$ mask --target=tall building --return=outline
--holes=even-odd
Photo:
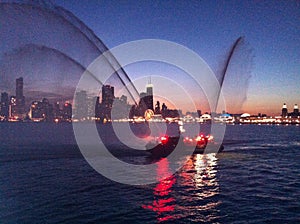
[[[158,100],[155,106],[155,112],[154,110],[155,114],[160,114],[161,112],[160,106],[160,102]]]
[[[153,85],[151,83],[151,82],[147,84],[146,87],[146,91],[147,95],[152,95],[153,97]]]
[[[14,113],[15,113],[14,116],[23,117],[25,113],[25,98],[23,94],[23,78],[21,77],[16,79],[16,105]]]
[[[14,96],[10,96],[9,105],[9,117],[12,117],[16,115],[16,97]]]
[[[44,98],[40,101],[33,101],[30,107],[29,116],[29,118],[35,121],[42,121],[51,122],[54,120],[53,105],[51,104],[50,103],[48,99]]]
[[[299,114],[299,109],[297,104],[294,105],[294,111],[293,109],[294,114]]]
[[[30,107],[29,115],[30,119],[35,120],[33,121],[43,120],[44,118],[42,105],[41,101],[33,101]]]
[[[111,114],[111,118],[114,119],[120,119],[129,118],[130,111],[131,105],[130,106],[127,102],[127,97],[123,95],[120,97],[115,97],[114,103],[113,105],[113,109]]]
[[[154,111],[153,100],[153,85],[151,84],[151,80],[150,83],[146,85],[146,97],[144,97],[144,101],[146,105],[147,109],[152,109],[150,110]]]
[[[4,119],[8,119],[9,115],[9,98],[8,93],[4,92],[2,93],[1,94],[1,99],[0,103],[1,101],[0,108],[0,116],[4,117]]]
[[[87,101],[88,107],[88,116],[91,117],[96,117],[96,109],[99,101],[99,97],[95,96],[96,97],[90,97],[87,99],[88,103]]]
[[[109,85],[103,85],[102,88],[102,105],[106,108],[110,108],[111,110],[115,96],[114,95],[114,87]]]
[[[132,116],[132,111],[134,111],[134,115],[137,116],[144,116],[146,110],[150,109],[151,110],[154,112],[153,97],[153,86],[150,81],[146,86],[146,92],[141,92],[140,95],[140,100],[138,106],[134,108],[132,108],[131,113]]]
[[[50,103],[48,99],[47,98],[43,98],[41,102],[42,104],[43,115],[45,119],[45,121],[50,122],[54,120],[53,113],[53,105],[51,104]]]
[[[295,118],[299,117],[300,116],[299,109],[297,104],[295,104],[292,112],[287,114],[289,115],[288,116]]]
[[[114,87],[109,85],[103,85],[102,88],[102,100],[100,108],[100,118],[103,122],[105,118],[107,120],[111,119],[111,114],[112,108],[114,101],[115,98],[114,93]]]
[[[71,121],[72,117],[72,106],[69,102],[65,102],[65,104],[63,106],[62,112],[63,120],[66,121]]]
[[[125,104],[127,104],[127,96],[123,95],[120,97],[121,102]]]
[[[86,118],[88,114],[88,107],[87,96],[87,92],[85,91],[80,91],[76,93],[75,107],[74,118],[82,120],[82,119],[86,119]]]
[[[282,107],[282,112],[281,116],[284,117],[288,116],[287,104],[286,106],[285,102]]]
[[[53,104],[53,114],[54,118],[61,118],[61,115],[60,104],[61,103],[57,102]]]

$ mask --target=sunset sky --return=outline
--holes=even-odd
[[[287,103],[290,111],[295,103],[300,104],[299,78],[300,74],[300,1],[143,1],[139,2],[133,1],[93,1],[55,1],[58,5],[62,6],[72,12],[93,30],[98,37],[110,48],[129,41],[152,38],[172,41],[185,46],[199,54],[215,72],[219,70],[225,56],[236,39],[240,36],[244,36],[250,49],[253,53],[251,72],[247,94],[247,99],[240,111],[232,111],[227,108],[231,113],[240,112],[278,114],[283,103]],[[132,80],[140,76],[160,73],[154,69],[147,70],[136,65],[126,70]],[[234,102],[234,97],[230,100]]]
[[[108,48],[113,48],[121,44],[142,39],[157,39],[171,41],[192,50],[202,58],[215,73],[218,80],[233,44],[240,36],[244,37],[242,44],[238,45],[230,63],[222,88],[225,98],[227,111],[231,113],[247,112],[251,114],[264,113],[271,115],[280,114],[282,104],[286,103],[291,111],[295,103],[300,104],[299,78],[300,72],[300,1],[137,1],[91,1],[54,0],[51,2],[71,12],[92,30]],[[83,34],[80,29],[74,30],[74,26],[51,11],[40,11],[34,7],[8,6],[4,4],[1,7],[0,19],[7,22],[1,24],[0,40],[5,44],[0,45],[0,80],[0,90],[14,94],[15,78],[24,75],[24,91],[29,102],[39,93],[44,93],[43,97],[61,97],[61,101],[72,97],[77,83],[86,66],[99,55],[99,50]],[[206,100],[198,93],[199,89],[188,75],[178,67],[156,62],[147,62],[133,63],[124,68],[139,92],[145,91],[145,86],[151,77],[157,99],[165,98],[167,102],[172,102],[183,111],[194,110],[187,102],[188,97],[195,101],[196,108],[205,111],[209,111]],[[160,77],[166,77],[164,82]],[[181,57],[182,61],[188,60]]]

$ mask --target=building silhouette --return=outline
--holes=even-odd
[[[114,101],[113,108],[111,116],[112,119],[120,119],[129,118],[130,111],[131,105],[129,105],[127,101],[127,97],[123,95],[120,97],[115,97]]]
[[[85,120],[88,114],[88,107],[87,96],[87,92],[82,90],[83,91],[76,92],[75,101],[75,105],[74,118],[77,119],[81,120]]]
[[[295,104],[294,107],[294,109],[293,113],[295,114],[299,114],[299,109],[297,104]]]
[[[62,112],[60,108],[60,104],[61,103],[57,102],[53,104],[53,117],[56,119],[60,119],[62,118],[62,114],[61,114]]]
[[[114,95],[114,87],[109,85],[103,85],[102,88],[102,105],[106,108],[111,109],[112,107],[115,96]]]
[[[146,92],[141,92],[140,94],[140,98],[139,102],[137,106],[133,106],[131,111],[130,114],[132,114],[134,110],[134,116],[143,117],[145,113],[145,111],[149,109],[153,111],[154,111],[153,100],[153,85],[150,83],[146,85]]]
[[[0,109],[0,116],[2,116],[4,120],[7,120],[9,117],[9,98],[8,93],[4,92],[2,93],[1,94]]]
[[[153,100],[153,85],[151,84],[151,80],[150,83],[146,85],[146,97],[145,95],[144,99],[147,109],[152,109],[150,110],[154,111]]]
[[[53,122],[54,120],[54,113],[53,106],[49,101],[47,98],[44,98],[40,101],[33,101],[30,107],[29,116],[29,118],[36,121],[40,121]]]
[[[111,115],[112,107],[114,103],[115,98],[114,93],[114,87],[109,85],[103,85],[102,88],[102,93],[101,104],[100,101],[100,97],[95,98],[96,102],[95,103],[95,117],[102,122],[107,121],[111,119]]]
[[[24,117],[25,111],[25,96],[23,94],[23,78],[21,77],[16,79],[16,104],[13,113],[13,115],[18,117],[20,118]]]
[[[293,110],[293,112],[289,113],[288,112],[288,116],[295,118],[295,117],[299,117],[300,116],[299,109],[297,104],[295,104]]]
[[[16,97],[14,96],[10,96],[9,105],[9,117],[14,117],[16,114]]]
[[[294,104],[293,111],[289,113],[288,112],[287,105],[284,103],[282,107],[282,111],[281,116],[284,117],[290,117],[295,118],[300,116],[299,109],[298,105],[296,104]]]
[[[100,108],[101,112],[101,119],[104,120],[104,119],[109,120],[111,119],[111,112],[115,97],[114,94],[114,87],[109,85],[103,85],[102,88],[102,99]]]
[[[62,117],[63,121],[71,121],[72,117],[72,104],[68,102],[65,102],[63,106],[62,113]]]
[[[157,114],[161,114],[160,103],[158,100],[155,106],[154,113]]]
[[[284,117],[288,116],[288,111],[286,103],[284,103],[282,107],[282,111],[281,116]]]
[[[163,118],[168,118],[166,117],[173,118],[177,118],[181,115],[179,115],[179,111],[175,109],[168,109],[165,103],[163,103],[162,106],[161,113]]]

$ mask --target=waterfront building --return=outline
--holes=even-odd
[[[9,116],[10,118],[14,117],[14,116],[16,113],[16,97],[14,96],[10,96],[9,105]]]
[[[120,97],[115,97],[114,103],[113,106],[111,118],[114,120],[127,119],[129,118],[130,111],[131,107],[132,106],[127,103],[127,97],[123,95],[119,98]]]
[[[88,115],[88,119],[94,119],[96,116],[96,111],[97,105],[99,101],[99,97],[95,96],[93,97],[88,97],[87,99]]]
[[[3,117],[4,120],[7,120],[9,116],[9,98],[8,93],[4,92],[2,93],[1,94],[0,109],[0,116]]]
[[[295,104],[293,110],[293,112],[289,113],[288,112],[288,116],[295,118],[300,116],[299,109],[297,104]]]
[[[297,104],[295,104],[294,107],[294,112],[293,110],[294,114],[299,114],[299,109]]]
[[[42,107],[42,102],[40,101],[33,101],[30,107],[29,116],[30,119],[34,121],[40,121],[44,119]]]
[[[72,104],[68,102],[65,102],[63,106],[62,113],[62,117],[64,121],[71,121],[72,117]]]
[[[294,107],[292,112],[288,113],[287,105],[284,102],[282,109],[282,115],[281,113],[282,118],[289,118],[287,117],[294,118],[298,118],[300,116],[299,109],[298,105],[296,104],[294,104]]]
[[[122,103],[127,104],[127,96],[123,95],[120,97],[120,100]]]
[[[54,103],[53,108],[53,115],[55,119],[61,119],[62,115],[61,117],[60,103],[59,102],[55,102],[57,103]]]
[[[100,108],[101,120],[110,120],[111,118],[111,112],[113,104],[115,98],[114,93],[114,87],[109,85],[103,85],[102,88],[102,100]]]
[[[151,110],[154,111],[153,100],[153,85],[151,84],[151,80],[150,83],[149,82],[146,86],[146,96],[144,97],[144,101],[146,105],[146,108]]]
[[[109,85],[103,85],[102,88],[102,105],[106,108],[111,109],[112,107],[115,96],[114,95],[114,87]]]
[[[288,116],[288,112],[287,105],[284,103],[282,107],[282,111],[281,116],[284,117]]]
[[[29,118],[34,121],[43,121],[52,122],[54,119],[53,106],[50,104],[48,99],[44,98],[40,101],[33,101],[31,104],[29,112]]]
[[[156,102],[154,113],[157,114],[161,114],[160,103],[158,100],[157,103]]]
[[[140,98],[138,106],[135,110],[135,116],[142,117],[144,116],[146,110],[150,110],[154,112],[153,99],[153,86],[150,81],[146,86],[146,92],[141,92],[140,94]]]
[[[74,104],[75,102],[74,108],[75,106],[74,117],[75,119],[84,120],[85,120],[88,114],[88,107],[87,96],[87,92],[85,91],[78,91],[80,92],[76,92],[75,100]]]
[[[23,118],[25,114],[25,96],[23,94],[23,78],[21,77],[16,79],[16,101],[15,110],[12,112],[14,113],[13,115],[20,118]]]

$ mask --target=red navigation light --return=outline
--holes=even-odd
[[[214,137],[211,135],[207,135],[206,137],[208,141],[213,141]]]
[[[166,144],[168,142],[169,138],[166,134],[165,136],[161,136],[160,139],[160,140],[162,144]]]
[[[204,135],[202,134],[201,134],[197,136],[195,140],[196,140],[197,144],[201,144],[205,143],[205,139],[206,140]]]

